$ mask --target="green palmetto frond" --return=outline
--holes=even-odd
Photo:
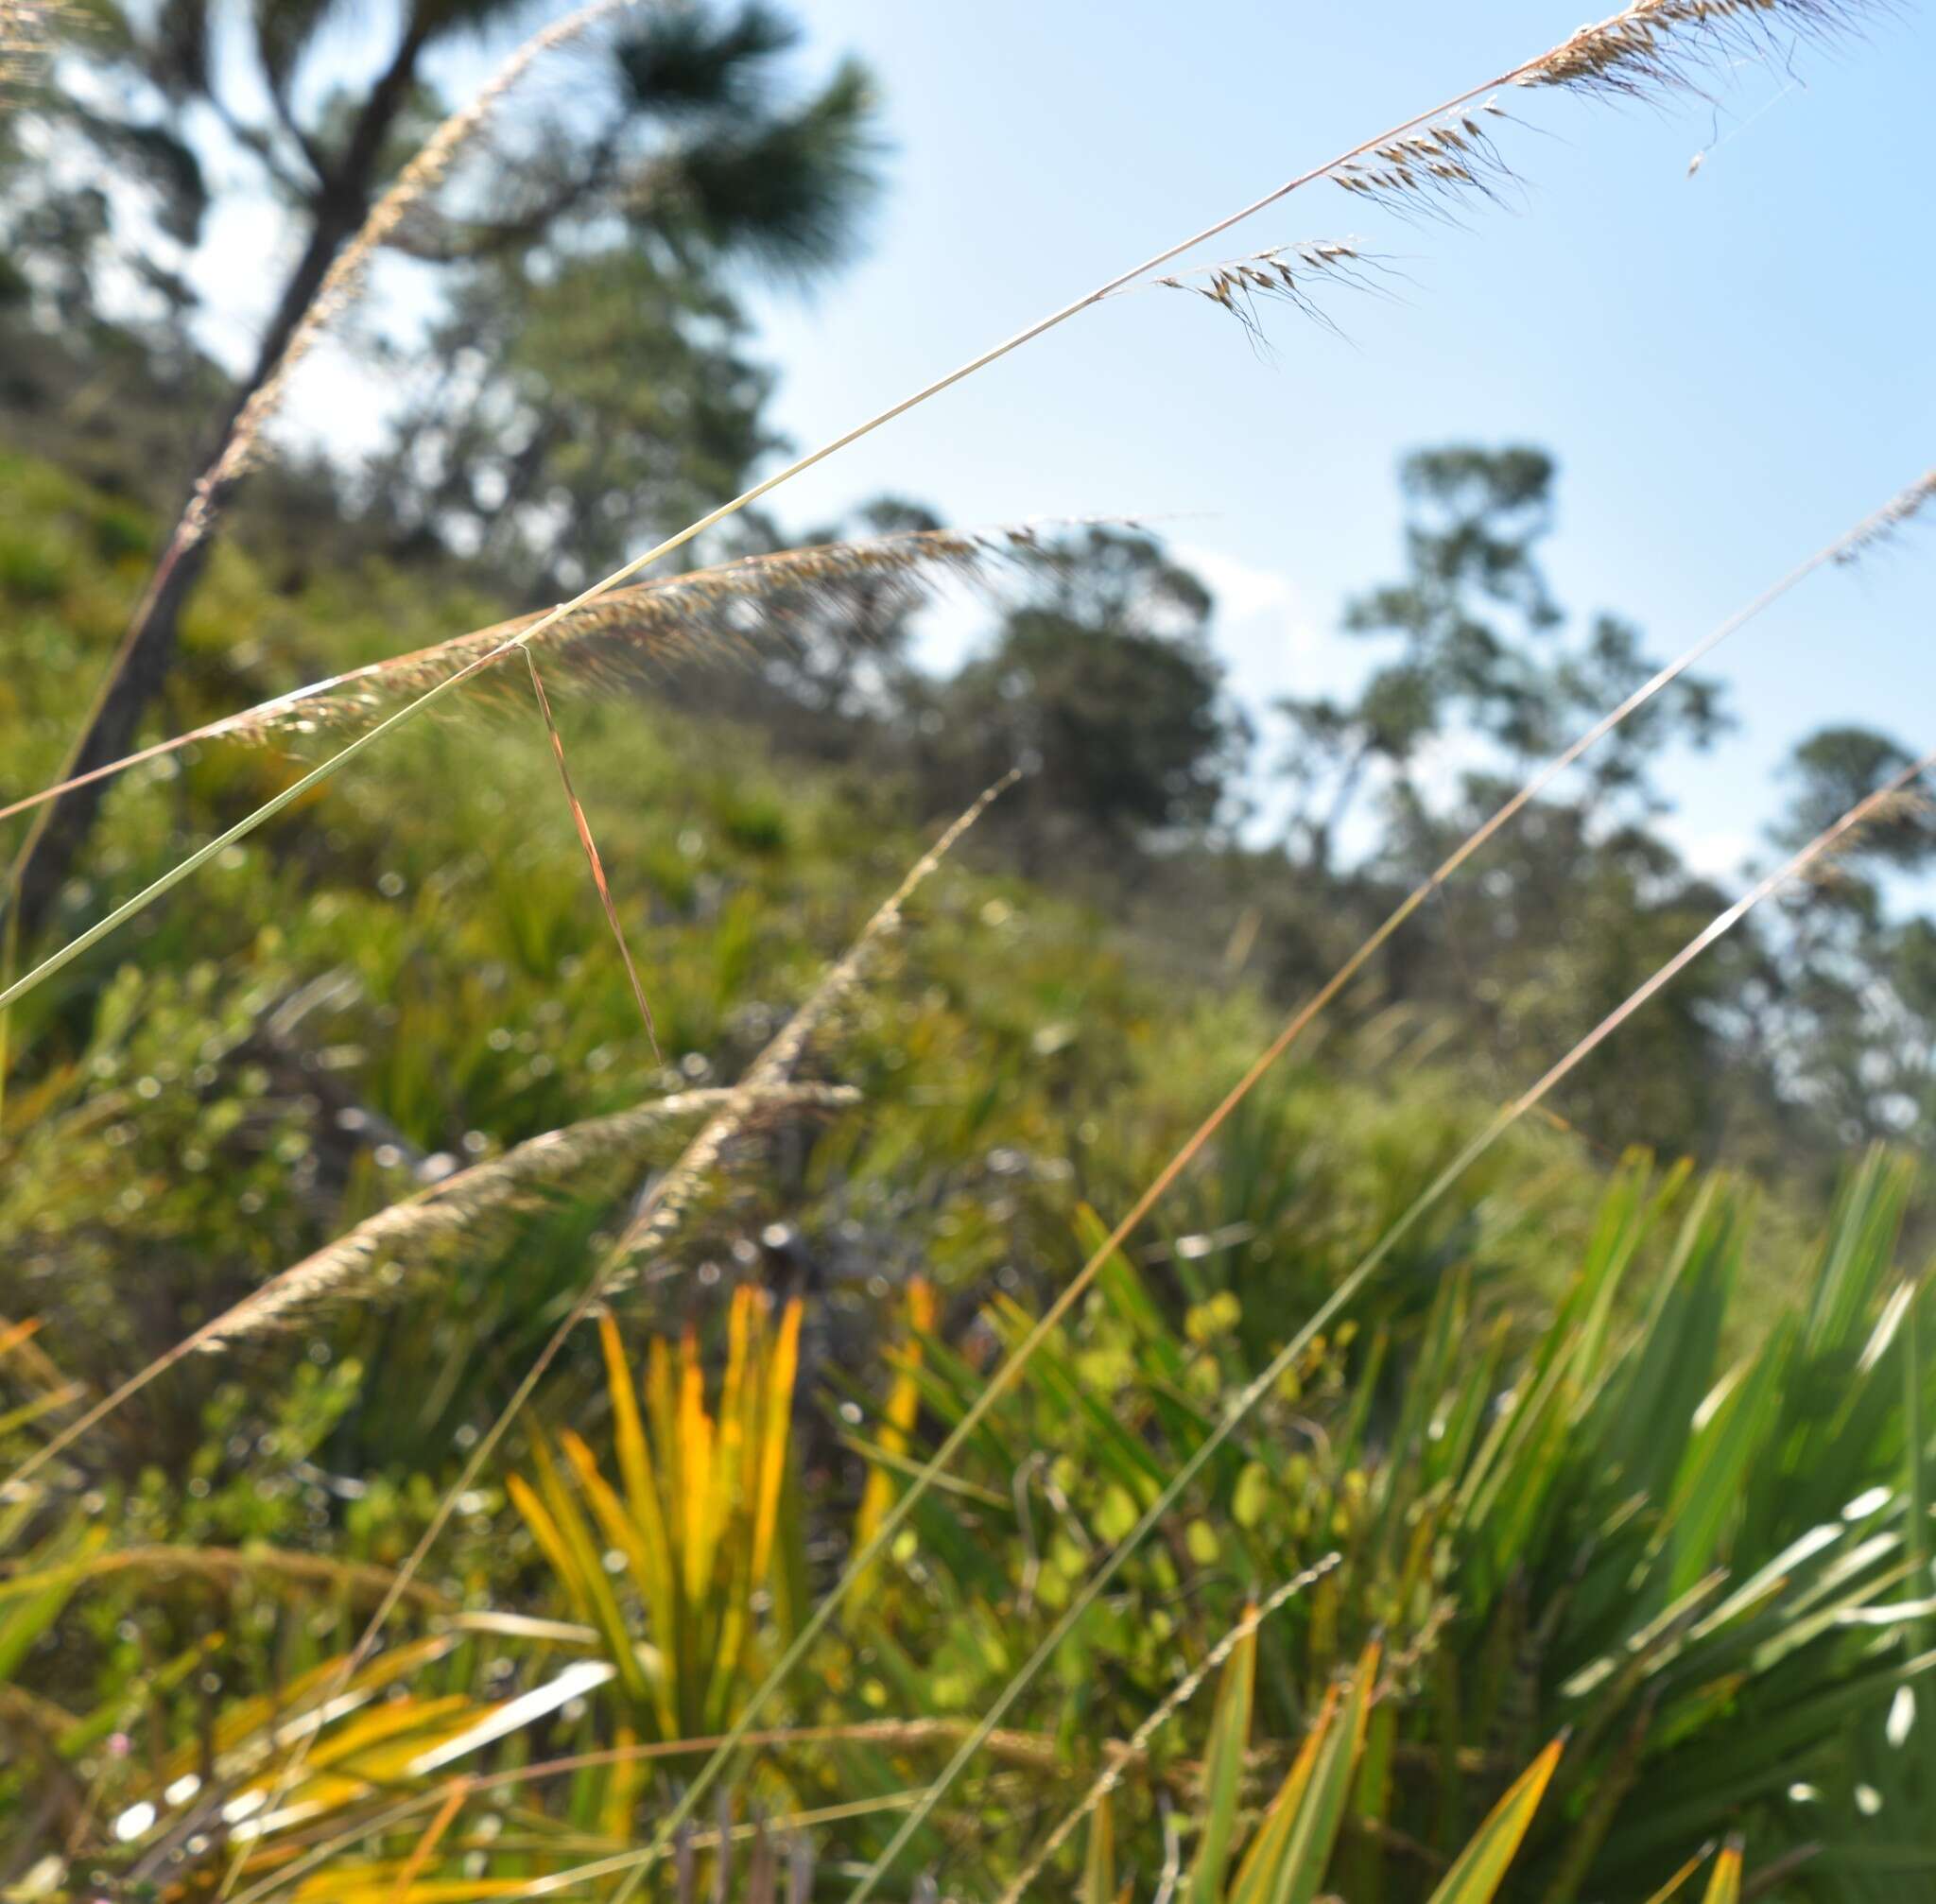
[[[1936,1374],[1918,1352],[1922,1290],[1893,1266],[1911,1172],[1879,1154],[1853,1172],[1800,1290],[1777,1298],[1737,1190],[1632,1161],[1616,1176],[1579,1271],[1535,1334],[1478,1327],[1469,1282],[1447,1276],[1428,1315],[1408,1321],[1403,1352],[1375,1327],[1343,1383],[1326,1387],[1322,1365],[1262,1409],[1242,1447],[1209,1466],[1167,1530],[1178,1548],[1210,1525],[1239,1581],[1288,1576],[1321,1539],[1341,1549],[1337,1568],[1272,1622],[1285,1669],[1257,1685],[1254,1728],[1313,1755],[1307,1777],[1342,1776],[1329,1709],[1314,1725],[1284,1689],[1287,1669],[1357,1686],[1352,1653],[1383,1635],[1389,1656],[1342,1826],[1333,1839],[1314,1787],[1298,1798],[1304,1844],[1336,1846],[1326,1882],[1352,1899],[1409,1896],[1423,1860],[1473,1883],[1488,1809],[1547,1739],[1566,1735],[1549,1802],[1528,1814],[1503,1895],[1531,1904],[1649,1895],[1700,1846],[1742,1825],[1773,1861],[1808,1851],[1823,1882],[1920,1881],[1932,1862],[1918,1837],[1929,1617],[1926,1425]],[[1002,1492],[1016,1444],[1057,1448],[1062,1520],[1096,1549],[1150,1492],[1150,1476],[1201,1447],[1217,1418],[1186,1403],[1193,1359],[1208,1401],[1242,1378],[1239,1351],[1220,1369],[1178,1337],[1126,1258],[1114,1259],[1086,1317],[1039,1352],[1034,1384],[959,1465],[966,1493],[913,1515],[927,1580],[945,1566],[956,1580],[955,1619],[1012,1622],[1003,1550],[1029,1536]],[[1208,1742],[1189,1904],[1219,1901],[1233,1861],[1288,1832],[1284,1811],[1242,1846],[1257,1757],[1231,1746],[1248,1680],[1235,1655]],[[986,1380],[959,1361],[930,1357],[923,1375],[935,1419],[959,1420]],[[1131,1606],[1166,1606],[1167,1558],[1119,1576]],[[1110,1407],[1081,1403],[1083,1369],[1112,1369]],[[1141,1821],[1119,1807],[1113,1823],[1117,1869]],[[1068,1596],[1095,1564],[1076,1553],[1055,1593]],[[1115,1711],[1101,1685],[1084,1696],[1098,1724]],[[1028,1319],[1003,1313],[998,1332],[1013,1337]]]

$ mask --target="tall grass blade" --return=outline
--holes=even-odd
[[[541,614],[527,614],[312,682],[1,805],[0,821],[32,810],[71,791],[202,742],[226,739],[247,744],[300,740],[320,732],[366,726],[389,706],[440,685],[450,674],[509,655],[525,633],[565,683],[615,688],[644,678],[657,666],[715,655],[748,643],[750,619],[775,606],[804,602],[830,614],[846,603],[849,585],[865,581],[877,606],[884,587],[889,609],[916,607],[949,581],[992,587],[1009,568],[1045,559],[1044,531],[1079,523],[1031,522],[974,530],[938,529],[901,532],[771,552],[610,591],[556,618],[536,637]],[[465,678],[481,692],[494,683],[474,669]]]
[[[1255,1677],[1256,1647],[1253,1625],[1231,1654],[1223,1673],[1212,1719],[1210,1743],[1204,1771],[1202,1821],[1198,1848],[1184,1892],[1184,1904],[1222,1904],[1225,1873],[1233,1847],[1251,1726]]]
[[[1331,1738],[1338,1718],[1341,1690],[1335,1683],[1327,1688],[1317,1714],[1241,1862],[1226,1904],[1276,1904],[1278,1887],[1286,1872],[1290,1839],[1302,1814],[1321,1754]]]
[[[1428,1900],[1428,1904],[1491,1904],[1524,1838],[1564,1749],[1564,1738],[1552,1740],[1506,1792]]]
[[[1713,1853],[1714,1847],[1710,1844],[1703,1846],[1685,1861],[1669,1878],[1645,1900],[1645,1904],[1667,1904],[1683,1890],[1686,1883]]]
[[[1302,1797],[1297,1806],[1269,1893],[1274,1904],[1311,1904],[1324,1879],[1343,1820],[1376,1686],[1381,1649],[1374,1640],[1360,1658],[1340,1701],[1335,1722],[1326,1728],[1315,1752]]]
[[[1731,1842],[1722,1848],[1705,1891],[1703,1904],[1740,1904],[1743,1851],[1738,1840]]]
[[[1115,1904],[1115,1856],[1113,1809],[1106,1797],[1099,1801],[1093,1813],[1085,1861],[1080,1904]]]

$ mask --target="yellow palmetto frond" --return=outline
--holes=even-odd
[[[574,1611],[597,1633],[640,1730],[664,1739],[706,1735],[728,1723],[735,1693],[759,1658],[758,1609],[775,1588],[790,1460],[790,1423],[798,1363],[801,1306],[789,1302],[774,1321],[770,1297],[748,1286],[735,1292],[728,1311],[724,1366],[711,1405],[700,1338],[690,1329],[676,1347],[658,1338],[647,1349],[643,1408],[616,1324],[606,1316],[599,1326],[612,1410],[615,1483],[586,1439],[569,1429],[562,1433],[562,1469],[539,1442],[533,1480],[513,1480],[510,1493]]]
[[[916,1421],[920,1400],[919,1372],[923,1354],[922,1339],[933,1327],[938,1307],[932,1286],[918,1276],[909,1283],[908,1293],[908,1339],[895,1356],[896,1373],[883,1414],[878,1446],[890,1459],[906,1456]],[[857,1551],[871,1540],[891,1502],[894,1484],[888,1467],[877,1463],[870,1469],[855,1525],[855,1547]]]

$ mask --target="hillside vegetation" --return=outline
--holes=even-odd
[[[1810,732],[1738,889],[1723,891],[1675,847],[1661,765],[1730,723],[1711,651],[1812,579],[1873,561],[1936,501],[1936,472],[1879,496],[1678,654],[1548,583],[1561,465],[1534,444],[1447,442],[1402,454],[1397,566],[1340,607],[1367,659],[1350,689],[1281,701],[1277,762],[1229,689],[1210,589],[1137,523],[952,527],[892,495],[801,537],[766,502],[792,476],[1134,284],[1196,294],[1250,334],[1382,268],[1357,239],[1194,261],[1253,213],[1322,182],[1373,216],[1462,227],[1518,188],[1519,101],[1669,100],[1742,61],[1784,62],[1865,22],[1842,0],[1637,0],[1186,236],[788,464],[745,307],[749,281],[815,285],[851,258],[887,168],[873,74],[851,54],[803,79],[794,25],[763,0],[510,16],[499,0],[394,0],[372,24],[334,4],[0,7],[0,810],[11,864],[0,890],[0,1904],[1880,1904],[1936,1893],[1936,1336],[1916,1161],[1936,1130],[1936,925],[1902,898],[1936,857],[1927,756],[1867,726]],[[289,455],[276,424],[289,381],[329,330],[390,381],[372,452]],[[251,363],[225,372],[199,304],[217,207],[268,215],[277,288]],[[959,667],[923,666],[919,614],[953,588],[985,618]],[[527,30],[467,107],[437,95],[454,46]],[[341,321],[414,270],[422,323]]]
[[[1902,1673],[1845,1615],[1901,1581],[1903,1294],[1888,1268],[1908,1179],[1878,1168],[1855,1188],[1820,1266],[1726,1190],[1609,1165],[1572,1134],[1540,1126],[1489,1154],[1393,1253],[1351,1321],[1314,1339],[995,1738],[994,1769],[923,1853],[931,1863],[972,1817],[981,1857],[1030,1843],[1030,1754],[1077,1799],[1097,1737],[1131,1737],[1183,1667],[1207,1657],[1245,1605],[1336,1549],[1323,1578],[1259,1632],[1252,1727],[1294,1740],[1331,1670],[1379,1638],[1380,1716],[1340,1857],[1373,1889],[1444,1861],[1511,1769],[1566,1720],[1590,1727],[1527,1868],[1646,1877],[1708,1830],[1754,1815],[1763,1845],[1812,1842],[1784,1795],[1814,1765],[1851,1821],[1857,1766],[1869,1767]],[[629,690],[561,701],[572,760],[650,992],[656,1059],[575,850],[542,728],[503,706],[432,723],[288,816],[14,1013],[1,1215],[14,1454],[196,1325],[374,1212],[540,1135],[735,1080],[921,849],[878,784],[766,755],[759,731],[668,714]],[[579,1335],[503,1476],[470,1491],[368,1684],[393,1688],[379,1728],[348,1724],[315,1795],[348,1843],[404,1790],[466,1769],[708,1734],[886,1506],[926,1429],[954,1422],[1035,1311],[1255,1047],[1268,1020],[1254,994],[1184,991],[1095,915],[1010,874],[959,860],[923,890],[896,943],[814,1046],[810,1066],[858,1101],[778,1111],[750,1134],[616,1312],[648,1356]],[[111,1871],[203,1870],[210,1804],[268,1791],[248,1740],[340,1653],[640,1188],[677,1155],[698,1116],[673,1111],[374,1255],[335,1297],[167,1371],[62,1458],[66,1484],[12,1510],[9,1803],[94,1838]],[[1347,1042],[1314,1046],[1243,1110],[878,1564],[859,1617],[820,1643],[773,1722],[835,1730],[752,1774],[747,1817],[901,1788],[959,1738],[1213,1419],[1490,1115],[1487,1087],[1424,1021],[1390,1012]],[[644,1523],[615,1515],[635,1365],[670,1515],[702,1489],[731,1517],[760,1489],[696,1461],[670,1363],[778,1326],[800,1335],[765,1420],[786,1452],[779,1547],[709,1565],[663,1604]],[[10,708],[47,771],[139,573],[140,520],[43,464],[7,463],[7,597],[45,700]],[[435,625],[407,577],[375,567],[277,597],[232,552],[190,625],[179,723],[234,701],[235,630],[264,629],[304,676],[337,670]],[[413,1827],[302,1895],[458,1896],[618,1852],[659,1775],[649,1759],[529,1789],[486,1884],[433,1890],[407,1870]],[[116,795],[89,884],[62,901],[69,929],[296,770],[285,750],[214,742]],[[1104,1815],[1119,1860],[1163,1819],[1133,1793],[1200,1804],[1188,1718]],[[571,1661],[606,1659],[617,1676],[596,1694],[535,1699],[505,1746],[489,1716],[524,1688],[592,1687]],[[1860,1368],[1861,1408],[1821,1424],[1802,1398]],[[886,1842],[864,1808],[821,1847],[835,1863]],[[719,1679],[719,1619],[743,1620],[740,1664]],[[1694,1801],[1678,1741],[1689,1736],[1709,1798]],[[1645,1425],[1707,1421],[1681,1448]],[[1633,1518],[1633,1490],[1687,1508]],[[1768,1296],[1792,1288],[1809,1306],[1784,1323]],[[218,1783],[188,1788],[213,1744]]]

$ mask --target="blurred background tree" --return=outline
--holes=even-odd
[[[407,219],[398,246],[456,278],[447,320],[433,323],[421,354],[438,372],[400,421],[399,450],[378,472],[412,519],[481,547],[488,534],[570,533],[579,564],[733,491],[765,440],[756,420],[764,384],[730,355],[738,320],[721,274],[744,258],[803,283],[846,255],[876,178],[870,80],[855,61],[803,94],[783,74],[798,32],[777,10],[752,0],[731,10],[698,4],[650,10],[600,40],[564,111],[512,115],[461,164],[439,212]],[[389,59],[364,82],[303,83],[344,9],[318,0],[225,9],[202,0],[167,0],[149,17],[105,4],[78,17],[68,47],[10,138],[41,163],[11,164],[6,218],[13,318],[91,364],[97,333],[134,286],[132,337],[170,363],[193,359],[193,269],[210,229],[212,181],[239,157],[255,168],[244,190],[277,204],[298,251],[247,369],[194,424],[193,467],[211,467],[251,395],[265,383],[377,195],[443,112],[425,68],[439,47],[506,19],[508,0],[413,0],[400,12]],[[71,755],[77,771],[123,754],[171,665],[180,617],[208,557],[208,539],[182,541],[182,517],[164,538],[160,565]],[[43,808],[17,867],[13,904],[31,931],[74,867],[102,794],[89,787]],[[70,206],[74,179],[108,162],[143,182],[126,202],[89,188]],[[502,453],[480,467],[453,462],[490,434]],[[655,405],[644,386],[656,371],[676,393]],[[498,321],[481,342],[472,328],[487,307]],[[182,465],[177,507],[185,511],[191,464]],[[596,440],[577,434],[596,415]]]
[[[1159,839],[1198,839],[1230,815],[1252,736],[1249,722],[1224,693],[1223,669],[1209,642],[1213,599],[1198,577],[1169,560],[1153,537],[1093,527],[1057,542],[1039,589],[1004,614],[988,647],[944,683],[913,687],[910,708],[930,788],[928,804],[954,806],[1017,760],[1030,770],[1022,794],[999,822],[1035,870],[1078,847],[1084,857],[1108,857]]]
[[[1936,1038],[1936,927],[1926,915],[1894,916],[1889,886],[1926,872],[1936,857],[1936,833],[1926,803],[1916,795],[1888,804],[1808,879],[1782,895],[1778,939],[1763,983],[1753,995],[1758,1042],[1781,1087],[1806,1105],[1833,1141],[1906,1140],[1926,1146],[1936,1133],[1936,1079],[1932,1079],[1932,1038]],[[1831,726],[1803,740],[1789,756],[1789,807],[1769,832],[1776,852],[1790,853],[1909,764],[1913,756],[1891,736],[1860,727]]]
[[[1537,551],[1553,525],[1555,463],[1536,447],[1455,445],[1412,453],[1400,465],[1406,574],[1348,602],[1341,626],[1353,637],[1398,647],[1394,657],[1375,663],[1354,698],[1288,698],[1278,704],[1293,736],[1281,770],[1294,794],[1288,834],[1293,854],[1314,873],[1331,869],[1340,834],[1366,794],[1381,789],[1399,813],[1421,805],[1421,773],[1488,752],[1523,774],[1651,675],[1659,665],[1641,652],[1637,632],[1611,615],[1598,615],[1578,643],[1564,643],[1565,614],[1553,597]],[[1658,803],[1647,771],[1649,761],[1674,743],[1707,747],[1725,724],[1717,683],[1688,673],[1591,753],[1582,767],[1597,801],[1625,793],[1642,806]]]

